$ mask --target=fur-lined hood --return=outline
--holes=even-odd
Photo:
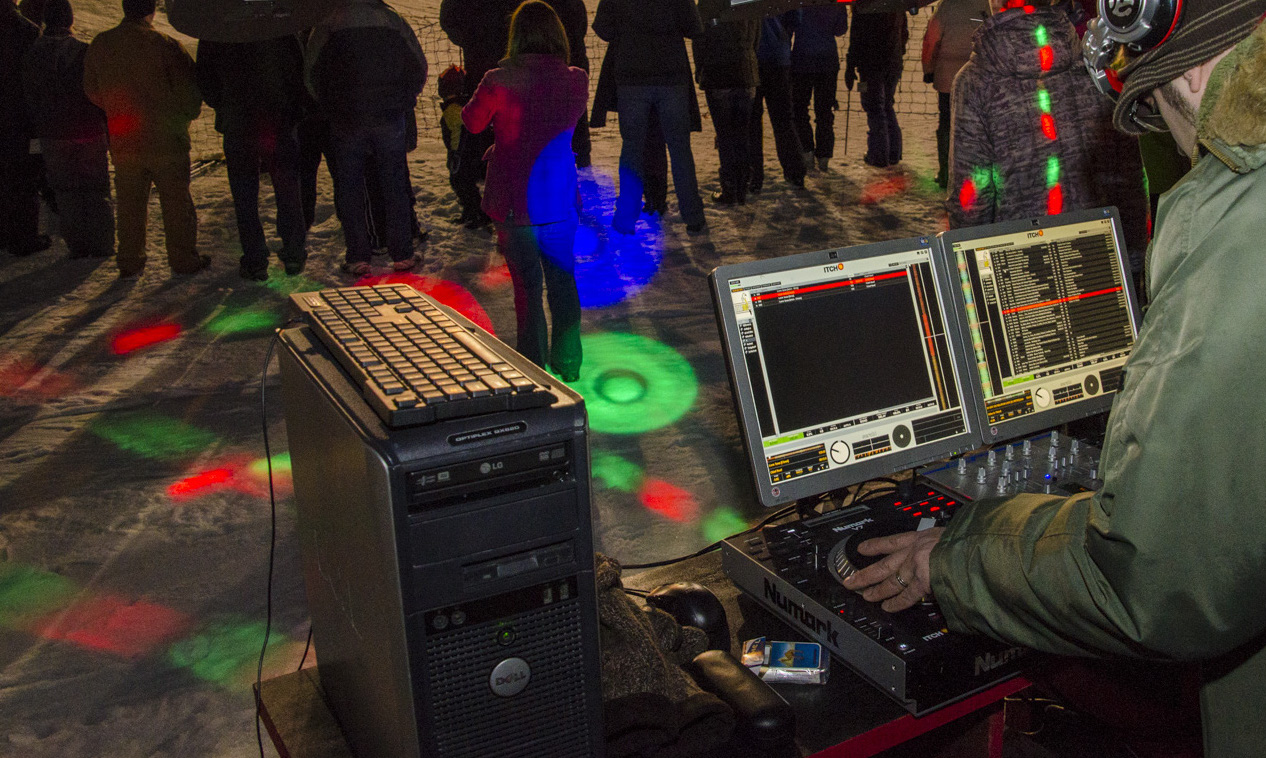
[[[1198,139],[1202,146],[1237,172],[1243,173],[1266,165],[1266,23],[1237,45],[1215,69],[1209,81],[1198,119]]]

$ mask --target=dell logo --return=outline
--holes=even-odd
[[[531,677],[531,670],[529,665],[525,660],[516,657],[503,660],[492,671],[489,680],[490,688],[495,695],[502,697],[511,697],[519,694],[527,687]]]

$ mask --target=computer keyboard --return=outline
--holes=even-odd
[[[350,287],[291,295],[317,335],[359,386],[364,398],[386,425],[395,428],[423,424],[445,419],[545,406],[555,401],[555,395],[519,370],[526,359],[497,342],[482,340],[479,333],[453,320],[431,299],[400,283],[367,287]]]

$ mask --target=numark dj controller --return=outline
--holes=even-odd
[[[932,600],[891,614],[843,587],[844,578],[877,559],[861,555],[857,545],[872,537],[945,525],[976,499],[1028,493],[1067,495],[1100,489],[1099,449],[1049,430],[1108,410],[1123,381],[1139,318],[1114,209],[1020,220],[922,237],[721,266],[710,279],[743,440],[760,503],[771,509],[795,504],[795,514],[757,532],[733,536],[722,543],[723,568],[733,582],[771,612],[827,647],[832,654],[916,714],[924,714],[1017,674],[1027,651],[981,636],[952,633]],[[867,487],[862,483],[896,475],[900,485]],[[825,495],[841,504],[819,514]]]

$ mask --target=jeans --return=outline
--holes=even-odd
[[[46,176],[57,201],[59,229],[72,257],[104,257],[113,254],[115,232],[113,211],[110,201],[110,183],[108,161],[108,138],[104,135],[75,140],[42,140]]]
[[[507,262],[513,286],[517,333],[516,350],[536,364],[545,368],[548,344],[549,364],[561,376],[574,376],[578,374],[582,358],[580,327],[581,310],[575,276],[574,243],[579,219],[573,217],[563,221],[538,225],[498,226],[498,248]],[[549,337],[542,299],[542,288],[548,303],[553,330],[552,341]]]
[[[116,152],[112,153],[115,170],[116,220],[118,242],[117,259],[120,273],[127,275],[140,273],[147,259],[145,249],[148,205],[151,186],[157,189],[162,214],[168,262],[175,273],[190,273],[198,271],[202,265],[196,250],[197,232],[197,215],[190,193],[190,157],[188,152],[171,154],[141,155]]]
[[[834,131],[834,113],[838,76],[838,70],[792,73],[792,97],[793,119],[802,149],[820,159],[830,159],[833,155],[835,138]],[[812,99],[814,110],[814,128],[810,127],[809,106]]]
[[[647,208],[663,215],[667,210],[667,200],[669,165],[664,136],[657,113],[653,110],[648,118],[643,159],[643,195]]]
[[[755,88],[721,88],[704,91],[716,134],[716,143],[719,159],[719,177],[722,188],[737,192],[742,188],[745,192],[750,175],[747,131],[755,96]]]
[[[763,181],[764,173],[763,132],[763,113],[767,106],[774,137],[777,156],[785,179],[792,182],[802,182],[806,173],[803,156],[792,118],[792,107],[789,68],[760,60],[758,64],[761,85],[757,88],[750,121],[749,142],[749,154],[753,180]]]
[[[860,71],[860,102],[867,115],[868,125],[868,149],[864,160],[869,164],[882,167],[900,162],[902,155],[902,136],[894,108],[895,94],[901,74],[901,63],[897,62],[879,69]]]
[[[659,86],[623,85],[618,87],[617,99],[622,146],[620,160],[620,183],[613,223],[616,230],[631,231],[639,214],[645,181],[646,139],[651,112],[657,113],[671,160],[671,170],[680,212],[687,226],[704,224],[703,204],[699,193],[690,139],[689,97],[693,96],[693,89],[688,85]]]
[[[239,239],[243,253],[240,263],[243,269],[253,271],[267,268],[269,253],[259,215],[259,181],[261,173],[268,173],[273,184],[276,207],[276,227],[284,247],[279,256],[285,261],[303,262],[306,258],[306,225],[300,186],[300,153],[296,131],[292,128],[287,130],[248,132],[229,131],[224,137],[224,147],[229,183],[234,203]]]
[[[407,158],[407,112],[397,112],[367,121],[353,124],[333,122],[331,130],[331,150],[334,156],[333,168],[336,213],[343,228],[347,250],[346,258],[349,263],[370,262],[372,251],[368,225],[368,205],[365,187],[366,170],[371,160],[384,194],[386,217],[386,241],[389,254],[393,261],[407,260],[413,253],[411,227],[410,185]]]
[[[950,140],[952,128],[951,109],[951,93],[938,93],[938,103],[939,115],[936,133],[938,156],[938,172],[936,181],[943,189],[946,185],[948,174],[948,160]]]
[[[328,120],[317,116],[309,116],[300,123],[297,130],[300,156],[300,187],[301,203],[306,227],[310,228],[315,221],[318,170],[324,156],[327,161],[327,168],[333,176],[332,164],[330,164],[330,125]]]

